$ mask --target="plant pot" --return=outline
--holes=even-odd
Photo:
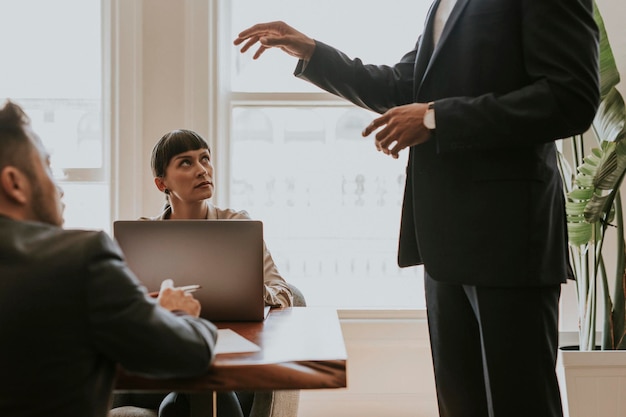
[[[609,417],[626,416],[626,350],[592,351],[579,351],[577,346],[564,346],[559,349],[557,367],[565,416],[574,417]]]

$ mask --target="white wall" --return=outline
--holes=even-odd
[[[438,416],[426,321],[421,314],[405,314],[404,318],[369,319],[358,313],[340,312],[341,323],[348,356],[348,388],[340,390],[326,390],[302,391],[299,410],[299,417],[336,416],[348,417],[381,416],[408,417],[434,417]]]
[[[626,97],[626,82],[624,79],[626,76],[626,26],[625,22],[626,16],[626,4],[621,0],[596,0],[596,3],[603,17],[607,31],[609,40],[612,47],[619,70],[622,77],[622,80],[618,87],[623,96]]]
[[[217,92],[209,87],[209,81],[216,78],[209,64],[214,59],[215,51],[208,51],[208,37],[214,35],[213,29],[206,26],[209,14],[216,10],[212,1],[189,0],[110,0],[106,8],[114,25],[112,44],[108,45],[114,65],[110,73],[114,85],[108,95],[118,106],[119,112],[110,116],[110,130],[113,140],[113,151],[119,162],[113,169],[113,178],[117,185],[113,191],[114,219],[133,218],[143,215],[156,215],[162,204],[162,196],[154,187],[149,167],[149,154],[153,145],[163,133],[176,128],[185,127],[195,129],[210,139],[213,145],[219,145],[218,132],[211,130],[211,120],[217,117],[210,105]],[[308,391],[301,393],[301,417],[334,416],[377,417],[381,415],[433,417],[437,415],[427,331],[423,316],[418,312],[392,312],[386,315],[375,313],[342,312],[342,327],[348,351],[348,388],[343,390]],[[626,75],[626,10],[622,0],[596,0],[603,15],[621,74]],[[564,330],[575,330],[577,325],[573,297],[573,283],[564,288],[562,323]],[[626,97],[626,82],[618,87]]]

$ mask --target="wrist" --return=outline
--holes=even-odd
[[[428,106],[426,112],[424,113],[423,122],[424,126],[430,130],[435,130],[436,126],[435,115],[434,102],[429,102],[427,106]]]
[[[304,61],[307,62],[312,58],[313,54],[315,51],[316,45],[315,40],[311,38],[307,38],[305,45],[303,56],[300,58]]]

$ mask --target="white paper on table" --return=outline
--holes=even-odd
[[[259,346],[253,343],[247,339],[230,329],[218,329],[218,336],[215,351],[216,354],[231,353],[235,353],[256,352],[261,350]]]

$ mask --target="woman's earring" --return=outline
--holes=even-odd
[[[169,189],[165,188],[164,191],[165,194],[167,195],[171,194],[170,193]]]

